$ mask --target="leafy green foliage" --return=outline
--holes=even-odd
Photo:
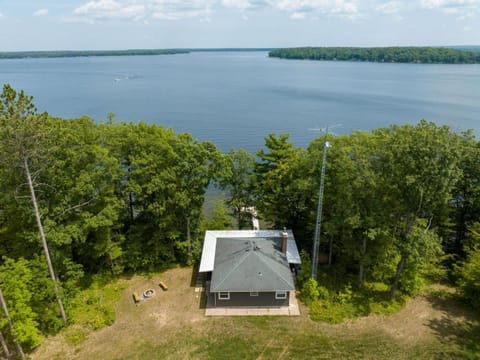
[[[33,311],[31,302],[34,294],[31,291],[29,285],[34,281],[32,272],[28,265],[28,262],[22,259],[15,261],[8,258],[3,258],[3,264],[0,268],[0,282],[7,305],[8,311],[13,323],[13,330],[11,335],[15,341],[21,343],[26,350],[32,349],[39,345],[42,339],[41,333],[38,327],[37,314]],[[2,329],[2,333],[6,333],[6,321],[2,316],[0,323]]]
[[[224,201],[220,199],[214,201],[214,206],[210,215],[206,218],[204,226],[206,230],[225,230],[232,229],[233,218],[228,214],[225,205]]]
[[[297,238],[302,238],[308,225],[306,221],[313,207],[311,195],[312,183],[306,173],[311,170],[305,163],[305,152],[301,149],[293,147],[292,143],[288,141],[288,134],[282,134],[278,136],[271,134],[264,139],[266,148],[256,152],[259,159],[255,165],[255,185],[254,190],[255,204],[262,218],[274,228],[281,228],[286,227],[292,229],[295,233]]]
[[[189,134],[178,134],[155,125],[115,123],[113,116],[108,124],[96,124],[88,117],[65,120],[37,114],[31,97],[6,85],[0,97],[0,236],[0,256],[6,255],[14,261],[24,260],[35,281],[28,279],[32,296],[25,294],[25,306],[18,302],[23,307],[26,318],[17,321],[18,337],[30,349],[39,343],[35,331],[49,333],[58,331],[61,325],[54,309],[55,301],[53,284],[48,282],[48,270],[39,256],[43,252],[33,211],[29,190],[25,185],[24,161],[28,162],[37,196],[37,205],[54,267],[61,285],[59,289],[67,305],[67,312],[74,318],[73,322],[96,328],[104,326],[114,321],[112,309],[98,304],[89,297],[79,299],[78,283],[92,274],[120,274],[127,270],[147,270],[189,260],[199,254],[203,237],[202,210],[205,192],[211,183],[230,176],[229,160],[212,143],[195,141]],[[77,319],[83,312],[82,304],[90,305],[91,324]],[[12,296],[13,287],[9,287],[5,297]]]
[[[402,296],[397,296],[391,299],[388,294],[388,286],[381,283],[365,283],[361,290],[355,292],[350,284],[325,287],[321,286],[318,287],[320,296],[315,300],[310,302],[310,315],[312,319],[334,324],[342,322],[346,320],[362,316],[367,316],[371,314],[388,315],[395,313],[404,307],[406,299]]]
[[[312,278],[310,278],[304,282],[301,291],[302,300],[307,304],[310,304],[319,298],[320,294],[320,292],[318,284],[316,280]]]
[[[255,178],[253,172],[255,164],[255,160],[254,157],[243,149],[237,151],[232,149],[228,154],[228,159],[231,169],[232,170],[226,173],[227,176],[221,180],[220,184],[222,188],[226,189],[228,193],[227,204],[232,210],[233,215],[237,218],[238,229],[247,228],[251,228],[250,221],[250,214],[243,210],[251,206],[254,204],[253,193]]]
[[[44,261],[24,172],[18,161],[27,159],[31,166],[41,218],[69,316],[79,329],[97,329],[114,322],[113,304],[120,290],[97,277],[116,276],[127,271],[150,271],[177,263],[189,263],[199,256],[205,229],[227,229],[232,227],[232,213],[240,227],[248,227],[242,208],[255,206],[267,227],[292,228],[301,250],[302,264],[299,282],[304,300],[310,305],[313,318],[332,322],[373,313],[388,314],[404,305],[404,294],[414,294],[421,290],[427,276],[444,276],[445,268],[456,262],[461,294],[473,305],[478,305],[478,254],[480,194],[480,147],[471,133],[456,134],[446,127],[423,121],[415,125],[396,126],[336,137],[329,135],[316,138],[307,149],[295,148],[286,134],[266,136],[264,149],[259,150],[256,158],[242,150],[232,150],[225,156],[210,142],[198,142],[188,134],[179,134],[157,125],[117,123],[112,116],[107,123],[97,124],[87,117],[65,120],[37,113],[30,97],[5,85],[0,103],[0,255],[8,257],[0,262],[4,293],[11,308],[16,331],[10,332],[3,321],[0,326],[10,342],[14,337],[31,350],[41,341],[41,334],[58,332],[62,325],[55,302],[54,288]],[[325,140],[332,143],[327,156],[324,207],[321,240],[321,274],[318,283],[310,278],[311,263],[308,255],[314,230],[322,150]],[[226,190],[226,203],[218,202],[209,218],[203,215],[205,192],[213,184]],[[82,330],[69,334],[71,343],[81,342],[84,336]]]
[[[471,239],[471,243],[473,243],[467,250],[467,258],[457,266],[458,282],[461,295],[465,300],[468,303],[474,308],[478,308],[480,304],[480,238],[478,230],[480,229],[480,223],[476,223],[470,228]]]
[[[104,275],[94,276],[88,288],[83,290],[78,291],[76,295],[70,301],[69,308],[71,309],[70,314],[73,323],[84,329],[96,330],[112,324],[115,319],[115,313],[114,306],[120,297],[126,286],[124,282],[113,279]]]

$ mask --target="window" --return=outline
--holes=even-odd
[[[250,296],[258,296],[258,292],[250,292]]]
[[[286,299],[287,297],[287,291],[276,291],[275,295],[275,299]]]
[[[230,298],[230,293],[228,292],[219,292],[218,295],[218,299],[221,300],[229,300]]]

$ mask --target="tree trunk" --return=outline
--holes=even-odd
[[[9,327],[13,337],[13,324],[10,316],[8,310],[6,302],[4,298],[2,290],[0,288],[0,301],[3,311],[8,322]],[[22,360],[26,360],[26,358],[22,348],[21,344],[14,339],[15,344],[17,348],[19,354]],[[2,339],[3,341],[3,337],[2,335]],[[3,347],[3,343],[2,341],[2,345]]]
[[[397,266],[397,269],[394,281],[390,290],[390,297],[393,298],[398,287],[399,279],[405,265],[406,259],[406,255],[402,253],[401,258]]]
[[[367,242],[367,238],[365,235],[362,240],[362,249],[361,256],[359,264],[359,287],[361,288],[363,284],[364,274],[364,259],[366,252]]]
[[[397,266],[397,269],[393,284],[390,290],[390,296],[392,299],[398,287],[400,276],[404,268],[407,256],[406,252],[401,252],[401,258]],[[405,229],[404,237],[403,241],[407,241],[407,239],[411,232],[416,222],[416,215],[409,220],[411,221],[407,221]],[[428,226],[427,230],[431,223],[431,218]],[[420,201],[421,204],[423,198],[423,196]]]
[[[45,256],[47,263],[50,275],[54,285],[54,289],[56,297],[65,326],[67,326],[68,322],[62,301],[59,292],[59,290],[54,270],[52,264],[51,260],[48,245],[45,236],[43,227],[40,216],[37,202],[30,171],[27,158],[24,158],[24,166],[26,175],[28,182],[35,214],[37,225],[44,250]]]
[[[186,217],[187,223],[187,231],[188,249],[188,259],[190,262],[192,258],[191,253],[192,244],[191,242],[190,225],[190,217],[188,216]]]
[[[331,266],[332,262],[333,246],[333,237],[330,237],[329,246],[328,264],[329,268]]]
[[[114,267],[114,263],[112,259],[110,254],[107,254],[107,258],[109,263],[112,276],[116,275],[115,274]]]
[[[134,212],[133,199],[132,192],[129,192],[129,210],[131,223],[135,222],[134,221]]]
[[[4,353],[7,360],[11,360],[12,358],[5,340],[2,333],[0,331],[0,342]]]

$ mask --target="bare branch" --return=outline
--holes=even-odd
[[[72,211],[79,208],[83,207],[90,204],[95,198],[95,197],[87,201],[77,205],[73,206],[62,211],[62,213],[58,216],[62,216],[68,212]]]
[[[37,187],[44,186],[49,188],[53,190],[56,190],[56,188],[46,183],[37,183],[36,185]]]
[[[425,230],[425,232],[428,232],[431,226],[433,218],[433,215],[429,218],[427,226]]]
[[[20,190],[22,186],[28,186],[28,184],[27,183],[23,183],[19,185],[15,188],[15,190],[14,195],[15,199],[30,198],[30,195],[19,195],[19,194],[21,190]]]

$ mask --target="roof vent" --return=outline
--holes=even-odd
[[[258,272],[258,276],[263,276],[262,272]]]

